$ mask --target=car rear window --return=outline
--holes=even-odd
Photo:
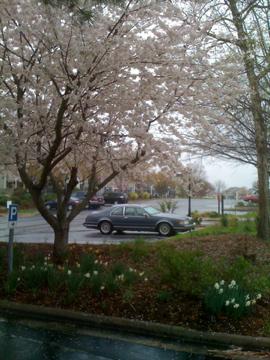
[[[115,216],[119,216],[123,215],[123,207],[116,207],[118,208],[114,208],[111,212],[111,215]]]

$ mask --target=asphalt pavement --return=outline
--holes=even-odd
[[[109,235],[103,235],[97,230],[91,229],[87,229],[82,225],[86,217],[91,210],[84,210],[71,222],[69,237],[69,243],[102,244],[116,244],[133,241],[138,238],[142,237],[147,241],[155,241],[163,239],[157,233],[135,232],[126,232],[123,234],[118,234],[114,232]],[[15,242],[32,243],[53,243],[54,238],[54,234],[51,228],[42,217],[38,215],[29,217],[21,217],[18,213],[18,221],[14,231],[14,238]],[[216,200],[196,199],[192,199],[192,211],[196,210],[201,211],[217,211],[217,204]],[[0,242],[8,242],[8,223],[7,218],[3,217],[0,220]],[[174,213],[179,215],[184,217],[187,213],[187,199],[177,199],[177,208]],[[147,203],[148,206],[153,206],[159,209],[159,204],[160,200],[150,200],[146,202],[136,202],[139,203]],[[226,206],[233,206],[229,202]]]

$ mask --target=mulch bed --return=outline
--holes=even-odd
[[[195,329],[211,331],[215,331],[255,336],[265,336],[264,326],[265,320],[270,319],[270,299],[263,298],[256,306],[256,312],[240,320],[233,320],[223,316],[217,318],[207,315],[203,309],[202,304],[198,299],[177,294],[167,301],[161,300],[157,296],[161,290],[167,290],[165,285],[161,286],[154,276],[147,281],[140,281],[132,287],[130,297],[125,298],[118,292],[111,294],[103,293],[95,297],[82,290],[79,296],[71,304],[66,303],[63,294],[59,293],[51,294],[46,288],[35,294],[18,292],[10,299],[17,302],[66,308],[91,313],[164,323],[183,326]],[[231,259],[242,256],[256,263],[268,263],[270,259],[270,245],[250,236],[228,235],[210,236],[199,238],[184,238],[178,241],[168,240],[166,241],[179,250],[194,250],[202,252],[206,256],[217,260],[222,258]],[[154,246],[151,254],[138,259],[131,256],[129,246],[121,247],[117,245],[77,245],[70,245],[69,264],[75,263],[84,252],[94,253],[97,259],[112,264],[116,260],[145,273],[150,273],[156,261]],[[42,253],[46,255],[52,251],[52,246],[47,244],[37,245],[25,245],[21,245],[29,257]]]

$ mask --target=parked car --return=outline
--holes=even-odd
[[[104,197],[101,195],[94,195],[89,201],[89,202],[88,208],[98,208],[104,205],[105,204]],[[82,191],[77,191],[79,192],[74,192],[72,195],[75,197],[79,198],[81,202],[85,197],[86,195],[86,192]]]
[[[128,203],[128,196],[126,193],[120,192],[116,192],[108,191],[103,194],[105,203],[110,204],[123,204]]]
[[[68,203],[67,209],[70,210],[71,210],[81,201],[80,199],[75,197],[71,197]],[[45,205],[48,210],[56,210],[57,208],[57,201],[55,200],[50,200],[46,202],[45,201]]]
[[[257,203],[258,201],[258,196],[253,194],[248,194],[250,195],[246,195],[242,197],[242,200],[246,201],[250,203]]]
[[[164,236],[168,236],[176,232],[182,232],[194,229],[195,225],[190,217],[182,217],[178,215],[169,213],[163,213],[153,207],[131,204],[133,205],[117,205],[100,211],[96,211],[87,216],[83,225],[88,228],[99,229],[102,234],[110,234],[113,230],[122,231],[126,230],[143,231],[159,232],[160,235]]]
[[[68,210],[72,210],[76,205],[83,201],[83,200],[85,196],[85,192],[80,191],[82,192],[77,192],[73,193],[68,204]],[[89,201],[87,206],[85,207],[88,209],[95,209],[99,208],[104,205],[104,200],[103,196],[93,196]],[[45,203],[46,208],[50,210],[56,210],[57,208],[57,201],[55,200],[50,200]]]

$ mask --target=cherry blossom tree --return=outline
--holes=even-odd
[[[240,0],[226,0],[222,1],[208,0],[198,2],[192,7],[193,13],[201,24],[207,23],[209,27],[207,31],[208,37],[203,46],[208,46],[212,48],[212,55],[209,61],[212,66],[212,76],[208,77],[203,87],[206,94],[205,99],[201,97],[197,103],[201,118],[196,120],[193,115],[191,122],[187,121],[188,127],[186,140],[190,145],[200,147],[204,152],[254,164],[258,169],[259,209],[258,236],[265,240],[270,240],[269,207],[269,106],[269,67],[269,1],[261,0],[244,1]]]
[[[67,12],[60,7],[53,7],[49,4],[37,3],[33,0],[24,0],[19,3],[14,0],[3,0],[0,12],[0,28],[1,118],[0,143],[5,145],[8,150],[5,156],[15,162],[22,181],[30,193],[39,212],[53,229],[55,234],[54,253],[56,259],[62,259],[67,249],[70,222],[84,208],[91,196],[101,189],[120,173],[148,159],[167,160],[179,156],[180,148],[178,139],[180,134],[179,119],[176,115],[181,101],[185,109],[185,99],[194,97],[194,83],[202,81],[200,59],[207,55],[196,52],[196,47],[202,40],[202,32],[182,11],[177,11],[169,4],[149,4],[130,0],[123,8],[108,7],[96,16],[93,25],[86,21],[78,21],[78,16],[73,11]],[[66,207],[79,179],[88,181],[87,195],[84,201],[69,212]],[[58,204],[56,216],[49,212],[45,207],[43,192],[49,182],[53,185]]]

